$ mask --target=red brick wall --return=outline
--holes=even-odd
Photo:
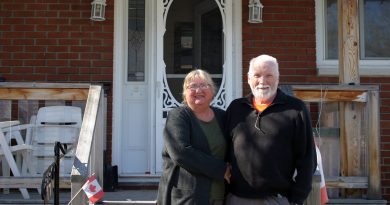
[[[0,1],[0,76],[7,81],[19,82],[23,81],[32,82],[69,82],[92,83],[103,83],[112,84],[113,68],[113,1],[107,1],[106,12],[106,20],[102,22],[95,22],[90,20],[91,0],[19,0],[9,1]],[[107,143],[108,153],[111,157],[111,114],[108,114],[107,131]],[[108,92],[108,113],[112,111],[112,92]]]
[[[316,78],[316,52],[315,19],[315,1],[309,0],[281,1],[264,0],[260,1],[265,5],[263,12],[263,18],[264,22],[259,24],[254,24],[248,23],[248,0],[243,0],[243,14],[242,27],[243,31],[242,35],[243,41],[243,74],[247,73],[249,62],[250,59],[260,54],[269,54],[277,58],[280,64],[280,72],[281,76],[280,83],[298,84],[307,83],[337,83],[338,79],[334,77],[332,78]],[[244,74],[243,78],[245,93],[250,91],[247,85],[246,77]]]
[[[55,0],[18,0],[14,1],[1,1],[0,6],[0,37],[1,41],[0,54],[0,61],[1,75],[8,81],[33,81],[56,82],[112,82],[113,46],[113,1],[108,1],[106,16],[108,20],[101,22],[95,22],[90,20],[91,1],[79,0],[71,0],[67,1]]]
[[[248,0],[242,0],[243,14],[242,24],[243,56],[243,82],[244,94],[251,92],[247,83],[246,75],[250,59],[260,54],[271,54],[279,60],[281,77],[280,84],[338,84],[338,77],[318,77],[316,69],[315,8],[315,1],[311,0],[286,0],[282,1],[266,0],[260,0],[264,6],[263,17],[264,22],[259,24],[251,24],[247,22],[248,18]],[[384,199],[390,201],[390,77],[361,77],[361,84],[371,84],[380,85],[380,92],[381,104],[380,113],[381,152],[382,192]]]

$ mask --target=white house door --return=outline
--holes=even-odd
[[[118,165],[120,177],[133,176],[160,175],[162,164],[163,130],[168,112],[172,108],[180,106],[183,80],[186,74],[193,69],[200,68],[206,70],[210,73],[218,88],[212,105],[225,109],[232,99],[241,95],[241,0],[119,0],[115,2],[114,41],[114,66],[113,111],[112,164]],[[238,16],[233,18],[233,13]]]
[[[151,79],[152,75],[148,57],[146,57],[149,51],[145,49],[150,40],[148,38],[145,25],[147,24],[145,13],[146,8],[145,0],[130,0],[126,2],[127,14],[127,22],[125,26],[127,33],[125,36],[125,45],[127,45],[125,60],[125,65],[122,88],[122,106],[121,137],[121,145],[120,164],[119,168],[122,175],[139,175],[150,174],[151,168],[150,147],[153,128],[151,117],[152,110],[151,101],[152,95],[150,89],[153,84]]]
[[[155,119],[154,114],[155,101],[154,96],[155,76],[153,60],[153,50],[147,46],[153,41],[152,26],[148,26],[151,20],[150,12],[152,11],[151,1],[139,0],[115,1],[115,12],[118,12],[118,18],[115,18],[115,54],[114,77],[113,136],[113,164],[118,165],[119,173],[121,177],[132,176],[136,175],[141,176],[148,175],[154,172],[153,168],[154,158],[154,150],[152,147],[154,135],[154,124]]]

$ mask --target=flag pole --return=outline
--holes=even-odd
[[[83,186],[89,181],[87,180],[88,181],[83,184],[83,185],[71,199],[68,204],[69,205],[72,203],[72,202],[77,196],[81,191],[82,189],[83,191]],[[91,176],[91,177],[88,178],[90,178],[95,175],[95,174],[94,172]]]
[[[81,187],[78,191],[71,199],[68,204],[69,205],[72,203],[72,202],[81,191],[83,188]]]

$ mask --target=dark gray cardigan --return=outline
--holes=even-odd
[[[226,163],[213,157],[210,151],[207,139],[199,124],[197,119],[189,107],[184,106],[173,109],[169,112],[164,131],[164,146],[162,156],[164,161],[163,166],[163,172],[159,184],[157,204],[162,205],[190,204],[207,205],[209,202],[209,195],[212,179],[222,180],[226,169]],[[224,125],[224,111],[217,108],[212,108],[222,130]]]

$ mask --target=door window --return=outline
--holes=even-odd
[[[127,77],[127,81],[131,81],[135,82],[139,81],[141,82],[145,81],[145,20],[145,0],[129,0],[128,15],[128,56]]]
[[[168,86],[171,94],[178,102],[182,102],[182,86],[185,75],[193,69],[203,69],[209,72],[215,82],[218,90],[221,84],[223,73],[223,27],[221,14],[217,4],[211,0],[202,1],[190,0],[177,0],[173,1],[168,11],[166,26],[166,31],[164,35],[164,61],[166,65],[166,77]]]

